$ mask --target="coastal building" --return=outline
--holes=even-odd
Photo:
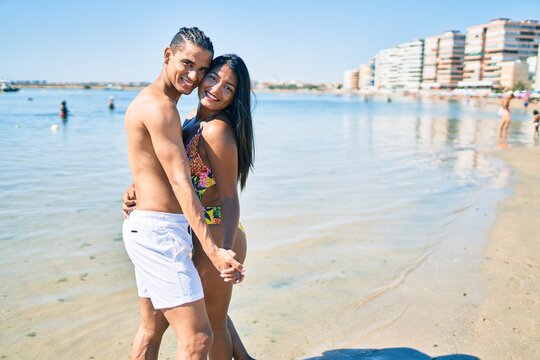
[[[344,72],[344,77],[343,88],[346,90],[353,90],[358,89],[359,75],[359,70],[349,70]]]
[[[512,89],[521,87],[524,88],[529,88],[531,84],[529,80],[528,64],[520,60],[514,61],[507,61],[501,62],[500,67],[500,86],[505,89]]]
[[[417,90],[421,87],[422,78],[424,53],[424,39],[418,39],[416,40],[398,45],[399,66],[398,67],[398,87],[410,90]]]
[[[465,35],[455,30],[446,32],[442,35],[433,36],[425,39],[424,48],[424,59],[422,79],[422,88],[437,88],[435,89],[445,88],[452,89],[457,87],[458,82],[463,80],[464,57],[465,45]]]
[[[390,48],[379,51],[375,57],[375,64],[374,85],[376,89],[394,89],[398,87],[398,83],[399,61],[400,61],[398,48]]]
[[[540,47],[539,45],[537,57],[537,61],[535,75],[535,79],[533,89],[536,91],[540,91]]]
[[[501,79],[501,66],[503,62],[519,60],[524,61],[529,57],[537,54],[540,37],[540,24],[535,20],[513,21],[509,19],[500,18],[492,20],[489,24],[476,25],[468,28],[465,43],[465,47],[463,81],[459,82],[457,86],[470,87],[502,88]]]
[[[424,46],[424,40],[416,40],[401,44],[396,47],[382,50],[375,56],[375,63],[374,86],[378,89],[407,89],[411,90],[420,88],[422,77]]]
[[[528,67],[528,79],[531,86],[534,85],[536,73],[537,64],[538,60],[538,56],[532,56],[534,57],[530,57],[526,60]],[[539,48],[540,50],[540,45]]]
[[[360,65],[359,70],[359,89],[363,90],[370,89],[373,87],[374,83],[374,68],[375,66],[373,61],[368,64],[364,64]]]

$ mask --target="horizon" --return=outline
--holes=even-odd
[[[344,0],[314,5],[306,0],[299,0],[293,3],[278,0],[271,3],[255,4],[242,0],[226,5],[213,0],[205,2],[204,13],[199,4],[179,4],[171,0],[164,0],[151,4],[140,1],[129,2],[125,0],[109,3],[103,0],[73,4],[65,0],[58,0],[47,3],[32,1],[0,0],[0,32],[10,35],[0,39],[3,55],[0,61],[0,78],[12,81],[37,81],[73,83],[87,83],[152,82],[157,76],[161,68],[163,51],[180,26],[198,26],[212,39],[216,54],[235,52],[242,56],[250,69],[251,77],[255,82],[292,81],[307,83],[341,83],[344,71],[357,68],[363,63],[367,63],[380,50],[396,46],[401,43],[444,33],[450,29],[466,33],[468,27],[490,22],[493,18],[507,18],[517,21],[540,17],[540,1],[522,0],[511,4],[501,0],[467,2],[463,0],[442,4],[425,1],[394,2],[383,7],[373,3],[358,3]],[[29,4],[33,10],[28,12]]]

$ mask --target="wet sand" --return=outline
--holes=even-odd
[[[536,201],[540,196],[540,148],[519,148],[496,153],[515,169],[515,194],[500,203],[495,214],[482,207],[466,209],[448,224],[456,231],[439,242],[436,246],[410,252],[409,266],[402,269],[396,277],[381,279],[375,274],[365,274],[364,278],[351,277],[346,270],[374,260],[362,257],[361,252],[347,257],[346,249],[354,243],[355,237],[344,237],[338,245],[334,236],[323,236],[276,248],[252,251],[246,264],[249,270],[247,281],[236,288],[231,313],[247,346],[255,357],[262,359],[334,359],[347,358],[420,359],[462,353],[462,359],[539,359],[540,289],[540,230],[535,221],[540,211],[540,204]],[[70,256],[62,260],[47,261],[46,254],[34,254],[44,259],[40,262],[23,261],[32,265],[35,276],[31,283],[22,284],[17,276],[5,278],[1,309],[0,335],[3,346],[0,355],[7,359],[50,357],[72,359],[127,359],[131,342],[138,323],[138,308],[131,265],[119,237],[111,239],[98,239],[94,242],[66,241],[58,246]],[[173,333],[169,330],[163,340],[161,359],[174,359],[175,342]],[[358,288],[373,289],[372,279],[385,285],[363,294]],[[294,286],[288,280],[291,276],[304,279],[303,286]],[[343,235],[356,232],[354,224],[342,226]],[[489,244],[477,237],[482,233],[490,233]],[[407,249],[400,249],[395,256],[406,256]],[[20,265],[14,262],[12,271],[16,274]],[[385,248],[383,257],[394,256]]]
[[[515,194],[498,206],[496,223],[491,232],[491,240],[486,252],[486,261],[483,271],[488,296],[478,309],[474,321],[475,351],[484,359],[540,359],[540,227],[538,221],[540,212],[540,147],[514,149],[499,153],[500,158],[510,163],[516,172]]]
[[[416,271],[410,274],[394,294],[389,294],[390,301],[376,301],[372,304],[361,304],[365,308],[351,314],[346,323],[333,334],[334,341],[325,336],[321,337],[323,343],[316,346],[309,359],[344,359],[352,357],[356,359],[429,359],[433,357],[460,354],[459,359],[540,359],[540,229],[537,218],[540,213],[540,147],[512,149],[495,153],[512,167],[515,180],[515,193],[497,206],[495,221],[489,233],[489,242],[476,253],[464,248],[466,241],[456,244],[442,243],[447,248],[444,253],[437,255],[437,251],[430,255],[434,261],[425,263]],[[377,323],[376,318],[385,318],[388,323],[369,332],[369,322]],[[401,306],[403,311],[395,318],[388,317],[388,308]],[[455,270],[466,268],[467,275],[463,278],[456,276]],[[466,238],[468,229],[462,227],[463,233],[457,236]],[[407,300],[412,300],[406,307]]]

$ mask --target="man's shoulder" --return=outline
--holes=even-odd
[[[165,119],[178,116],[178,111],[172,102],[163,94],[157,92],[152,89],[147,87],[140,92],[129,105],[126,112],[126,119],[134,118],[143,119]]]

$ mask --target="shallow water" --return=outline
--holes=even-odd
[[[255,112],[256,164],[241,199],[241,219],[248,232],[250,251],[247,266],[256,282],[246,282],[235,297],[232,310],[250,321],[265,303],[317,298],[312,307],[342,297],[367,298],[393,285],[453,232],[458,220],[479,206],[491,212],[497,200],[508,194],[508,172],[503,163],[493,160],[489,154],[498,144],[498,126],[497,107],[461,102],[434,102],[429,100],[395,99],[391,104],[376,98],[366,102],[363,98],[348,96],[288,94],[259,94]],[[2,331],[0,348],[16,349],[32,340],[32,336],[17,340],[15,330],[29,334],[42,328],[54,329],[65,317],[43,319],[38,309],[34,319],[18,327],[13,325],[24,310],[68,300],[82,301],[90,285],[93,293],[106,296],[112,289],[91,278],[93,273],[122,274],[131,270],[121,243],[120,201],[123,190],[130,182],[123,123],[124,110],[137,92],[131,91],[65,90],[25,90],[0,96],[0,256]],[[532,145],[532,128],[529,114],[518,110],[513,113],[508,142],[510,146]],[[262,338],[280,342],[280,335],[267,326],[263,328],[245,329],[247,339]],[[303,324],[299,307],[284,307],[285,324]],[[133,292],[134,279],[119,276],[117,280],[109,278],[106,285]],[[185,115],[197,102],[191,95],[180,100],[181,114]],[[58,106],[65,99],[71,112],[66,122],[58,118]],[[106,106],[108,96],[115,96],[116,109],[111,112]],[[324,287],[340,293],[317,294]],[[350,279],[362,279],[361,284],[350,287]],[[75,328],[87,321],[72,319]],[[76,286],[61,287],[75,278]],[[277,272],[267,273],[274,266]]]

